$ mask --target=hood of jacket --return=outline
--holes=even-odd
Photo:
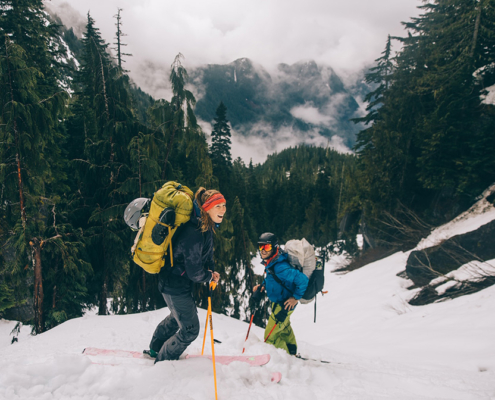
[[[265,267],[265,271],[267,268],[271,268],[275,266],[275,264],[280,263],[286,261],[288,262],[288,254],[286,253],[279,247],[277,251],[279,253],[271,259],[268,265],[264,259],[262,263]]]
[[[193,211],[190,218],[190,222],[197,226],[199,226],[201,223],[201,217],[200,219],[201,214],[200,209],[198,205],[196,200],[194,200],[193,203]]]

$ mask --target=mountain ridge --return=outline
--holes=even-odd
[[[320,66],[313,60],[297,62],[291,65],[283,63],[278,64],[275,70],[269,72],[262,66],[247,58],[239,58],[228,64],[210,64],[192,69],[189,73],[191,79],[190,83],[196,90],[197,96],[196,113],[203,121],[210,122],[214,119],[216,109],[222,101],[227,108],[227,115],[234,130],[245,136],[252,134],[262,135],[271,129],[275,132],[283,127],[290,127],[301,132],[316,131],[321,135],[330,138],[335,135],[342,137],[347,146],[352,147],[355,142],[355,136],[359,129],[350,119],[358,116],[360,109],[358,103],[345,87],[342,81],[330,66]]]

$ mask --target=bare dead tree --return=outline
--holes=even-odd
[[[434,227],[424,221],[412,210],[400,202],[399,202],[395,213],[388,212],[384,212],[381,218],[376,220],[376,224],[379,235],[377,242],[381,246],[397,248],[410,248],[415,246],[420,240],[428,235]]]

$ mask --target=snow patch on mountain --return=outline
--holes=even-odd
[[[483,103],[488,104],[495,105],[495,85],[489,86],[491,87],[486,88],[487,94],[483,96]]]

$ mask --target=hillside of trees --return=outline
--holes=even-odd
[[[377,88],[365,97],[368,102],[367,115],[359,120],[368,126],[358,134],[355,148],[358,160],[353,199],[347,206],[347,211],[359,214],[361,223],[365,222],[370,228],[375,246],[392,247],[407,249],[434,226],[444,223],[460,213],[495,180],[495,106],[483,101],[487,88],[495,84],[495,2],[491,0],[439,0],[421,5],[422,15],[404,24],[409,34],[405,37],[388,37],[384,51],[366,76],[367,81]],[[401,47],[397,54],[392,51],[394,45]]]
[[[271,230],[283,241],[304,237],[318,247],[337,244],[351,256],[360,256],[355,234],[365,232],[365,250],[407,248],[417,236],[465,209],[495,178],[494,106],[483,102],[484,89],[495,83],[495,1],[438,0],[423,6],[424,15],[407,23],[408,37],[387,39],[385,50],[366,78],[376,89],[368,95],[368,114],[358,121],[368,124],[358,135],[355,155],[344,155],[330,149],[300,146],[269,156],[264,164],[246,165],[241,159],[231,160],[229,110],[222,101],[215,105],[215,121],[210,146],[195,117],[195,97],[187,89],[188,75],[178,54],[172,63],[169,77],[173,91],[172,99],[153,99],[131,83],[126,69],[120,9],[116,13],[115,43],[106,43],[89,13],[84,37],[80,42],[69,30],[47,21],[41,0],[0,0],[0,317],[30,321],[38,334],[97,306],[100,315],[108,314],[108,297],[114,313],[136,313],[165,306],[157,288],[157,276],[147,274],[131,261],[130,252],[134,237],[122,218],[126,205],[136,197],[149,197],[168,180],[177,180],[194,191],[201,186],[218,189],[227,197],[227,217],[215,234],[215,262],[222,279],[213,297],[213,311],[245,319],[245,302],[259,277],[254,275],[251,263],[259,234]],[[205,287],[197,287],[195,295],[200,306],[205,306]],[[395,55],[390,48],[394,41],[404,46]],[[78,61],[71,58],[64,43],[69,45]],[[263,324],[263,313],[257,313],[257,324]],[[111,44],[117,57],[110,57]]]

